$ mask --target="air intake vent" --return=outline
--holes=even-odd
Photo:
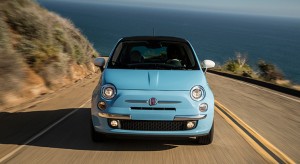
[[[176,131],[187,130],[186,125],[187,125],[187,121],[148,121],[130,120],[120,120],[121,125],[121,129],[128,130],[134,130],[153,131]]]

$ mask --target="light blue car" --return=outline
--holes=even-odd
[[[209,144],[213,141],[214,123],[214,96],[206,81],[205,72],[207,68],[214,67],[215,63],[210,60],[204,60],[201,67],[197,56],[189,42],[183,39],[174,37],[142,36],[122,38],[117,44],[109,58],[107,64],[104,58],[96,58],[94,64],[99,67],[103,71],[98,84],[94,90],[92,97],[91,116],[91,133],[93,141],[103,141],[111,135],[147,136],[176,137],[196,137],[197,144]]]

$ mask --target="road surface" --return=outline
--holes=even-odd
[[[220,76],[213,74],[208,74],[208,80],[216,98],[221,103],[228,108],[251,127],[270,142],[298,163],[300,162],[300,99],[261,87]]]
[[[41,97],[36,104],[35,102],[20,105],[11,109],[0,111],[0,161],[4,159],[3,163],[124,163],[266,163],[265,159],[248,144],[223,118],[216,113],[215,116],[215,135],[214,142],[210,145],[195,145],[193,138],[181,139],[172,139],[160,138],[150,139],[130,138],[124,139],[120,138],[116,139],[112,139],[104,143],[93,143],[90,138],[89,120],[90,118],[90,101],[91,93],[97,82],[99,75],[96,75],[78,82],[73,86],[61,90],[55,93]],[[287,99],[275,94],[234,81],[214,75],[208,74],[208,79],[215,95],[216,99],[230,109],[237,115],[253,128],[297,162],[300,162],[299,143],[299,111],[296,106],[300,106],[300,102],[294,101],[298,98]],[[71,114],[67,118],[61,121],[44,133],[39,133],[54,123],[67,114]],[[28,142],[31,138],[32,142]]]

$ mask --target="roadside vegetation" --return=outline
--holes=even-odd
[[[253,68],[248,64],[247,55],[240,52],[236,52],[235,54],[235,58],[227,60],[223,65],[220,65],[216,66],[215,70],[234,74],[246,77],[264,81],[284,86],[286,87],[290,87],[299,90],[298,86],[293,85],[290,80],[285,79],[285,75],[281,72],[277,66],[271,63],[269,63],[263,60],[259,60],[257,63],[255,68]]]
[[[0,95],[0,106],[15,102],[19,102],[25,98],[31,98],[69,84],[90,74],[96,70],[91,62],[91,59],[99,55],[88,41],[70,21],[63,18],[52,12],[50,12],[39,6],[34,0],[1,0],[0,5]]]
[[[252,77],[256,76],[254,72],[251,67],[247,64],[247,55],[245,54],[239,53],[241,52],[235,52],[236,58],[227,60],[225,63],[221,68],[224,70],[247,77]]]

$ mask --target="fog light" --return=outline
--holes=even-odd
[[[118,125],[118,121],[116,120],[112,120],[111,119],[110,124],[112,127],[117,127]]]
[[[106,108],[106,103],[104,101],[100,101],[99,103],[98,101],[98,108],[101,110],[105,110]]]
[[[208,105],[206,103],[202,103],[201,105],[200,103],[199,110],[202,112],[206,112],[208,108]]]
[[[186,127],[187,125],[187,129],[191,129],[195,127],[196,122],[194,121],[188,121]]]

